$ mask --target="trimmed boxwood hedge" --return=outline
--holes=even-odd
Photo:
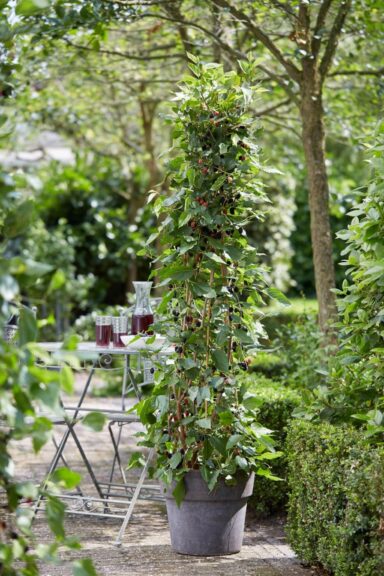
[[[337,427],[327,424],[315,424],[291,421],[286,446],[289,465],[289,483],[290,491],[288,521],[288,535],[293,549],[304,562],[311,565],[320,564],[336,576],[384,576],[384,447],[370,447],[360,432],[350,427]]]
[[[299,404],[299,395],[296,391],[286,387],[279,382],[275,382],[262,376],[249,375],[249,390],[260,399],[258,422],[274,431],[274,437],[277,442],[276,448],[284,452],[283,456],[270,462],[270,467],[272,474],[282,479],[281,481],[273,481],[256,475],[253,494],[249,502],[249,506],[257,515],[262,517],[275,513],[285,511],[288,498],[287,467],[287,460],[285,452],[285,440],[287,428],[293,411]]]

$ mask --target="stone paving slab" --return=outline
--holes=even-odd
[[[285,540],[282,523],[278,519],[261,522],[248,518],[243,547],[239,554],[221,557],[199,557],[185,556],[174,553],[171,548],[164,505],[141,502],[126,532],[122,546],[118,548],[113,543],[117,535],[118,523],[113,520],[88,518],[68,517],[66,523],[67,534],[79,537],[83,547],[80,552],[62,552],[62,565],[42,568],[42,576],[71,576],[71,560],[88,556],[92,558],[100,576],[168,576],[309,576],[314,573],[300,565]],[[37,520],[35,527],[38,535],[44,539],[49,533],[43,517]]]
[[[171,548],[165,508],[162,502],[139,501],[125,535],[122,547],[118,548],[114,544],[121,521],[117,519],[68,515],[66,519],[66,533],[77,537],[83,545],[80,551],[62,551],[60,565],[45,565],[41,567],[41,576],[72,576],[71,560],[91,556],[100,576],[311,576],[314,572],[301,566],[285,539],[283,521],[279,519],[270,519],[261,522],[248,513],[243,548],[239,554],[221,557],[198,557],[184,556],[174,553]],[[24,478],[41,480],[53,453],[53,447],[48,444],[38,456],[33,454],[29,441],[14,443],[13,452],[16,463],[16,472],[20,479]],[[101,475],[107,477],[112,455],[108,431],[97,433],[78,425],[77,429],[84,447],[92,463]],[[49,541],[50,533],[42,511],[36,519],[34,526],[39,541]],[[139,424],[129,428],[130,434],[123,437],[123,461],[127,462],[129,454],[135,446],[135,434]],[[81,472],[79,455],[72,441],[69,441],[66,453],[70,465]],[[103,399],[91,399],[92,406],[98,406],[106,410],[118,406],[118,399]],[[58,427],[55,433],[59,439],[63,428]]]

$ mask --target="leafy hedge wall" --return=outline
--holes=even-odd
[[[297,392],[265,377],[251,375],[247,377],[250,382],[250,391],[258,396],[260,402],[258,419],[261,424],[274,431],[273,435],[277,442],[276,448],[283,451],[284,455],[277,459],[270,462],[271,473],[282,481],[275,481],[256,475],[253,494],[250,500],[249,505],[258,516],[265,516],[285,510],[288,499],[287,468],[287,460],[285,452],[285,442],[287,427],[294,409],[298,406],[299,398]]]
[[[349,427],[337,427],[327,424],[316,425],[305,422],[293,422],[290,427],[286,445],[289,464],[289,485],[291,491],[289,505],[288,530],[291,545],[300,558],[308,564],[320,564],[336,576],[379,576],[384,574],[384,447],[368,447],[359,431]]]

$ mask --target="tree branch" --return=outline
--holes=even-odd
[[[260,111],[259,112],[255,111],[255,116],[258,117],[264,116],[269,114],[274,111],[290,103],[292,99],[288,98],[271,106]]]
[[[277,0],[270,0],[270,1],[274,6],[282,11],[286,14],[296,19],[297,19],[297,16],[291,8],[287,5],[283,4]]]
[[[301,71],[289,60],[284,58],[283,54],[274,42],[257,26],[250,19],[243,11],[230,4],[227,0],[209,0],[219,7],[227,9],[233,17],[240,21],[248,28],[255,38],[256,38],[266,47],[268,51],[272,53],[280,64],[285,68],[290,77],[298,83],[301,83]]]
[[[322,40],[322,36],[321,31],[324,25],[326,17],[333,2],[333,0],[323,0],[319,10],[314,30],[312,38],[311,49],[312,55],[317,58],[321,45]]]
[[[264,72],[269,78],[273,80],[287,93],[291,100],[293,100],[299,106],[299,102],[297,94],[295,93],[289,85],[288,81],[286,81],[278,75],[273,72],[264,66],[262,65],[258,65],[258,68]]]
[[[329,77],[342,76],[360,75],[374,76],[379,77],[384,76],[384,67],[381,68],[373,70],[342,70],[336,71],[328,75]]]
[[[147,18],[155,18],[172,22],[186,26],[194,28],[201,31],[208,36],[214,39],[214,40],[218,45],[237,59],[246,57],[243,52],[237,50],[217,37],[216,35],[209,30],[203,26],[195,22],[182,19],[179,20],[173,17],[163,15],[163,14],[146,13],[141,15],[140,14],[140,19]]]
[[[96,49],[88,46],[76,44],[67,38],[63,38],[67,45],[77,49],[91,52],[116,56],[120,58],[133,60],[144,61],[153,60],[176,59],[186,59],[184,54],[163,54],[148,56],[150,55],[138,55],[129,53],[106,49]]]
[[[352,0],[342,0],[340,7],[334,21],[323,56],[319,69],[321,80],[323,82],[328,72],[332,62],[333,57],[335,53],[341,31],[347,16],[351,8]]]

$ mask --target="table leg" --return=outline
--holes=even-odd
[[[137,386],[132,372],[130,368],[130,357],[127,353],[124,357],[124,369],[123,376],[122,389],[121,404],[123,413],[126,409],[126,400],[128,376],[136,395]],[[107,492],[107,499],[109,496],[110,492],[115,470],[116,464],[119,458],[118,451],[118,447],[120,443],[122,431],[122,427],[119,427],[116,441],[110,428],[111,439],[113,439],[114,453],[109,480],[109,486]],[[122,474],[124,483],[126,482],[124,476]],[[121,465],[118,463],[121,470]]]

